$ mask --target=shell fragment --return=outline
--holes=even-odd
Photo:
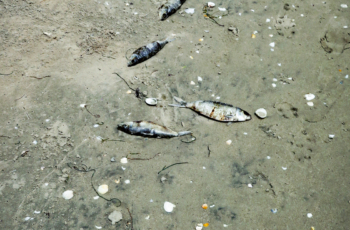
[[[164,203],[164,209],[165,211],[170,213],[171,212],[173,211],[174,207],[175,207],[177,206],[167,201]]]
[[[105,185],[100,185],[97,190],[99,194],[104,194],[108,192],[108,185],[104,184]]]
[[[157,104],[157,99],[155,98],[146,98],[145,100],[146,104],[153,106]]]
[[[267,112],[264,108],[260,108],[256,110],[255,113],[258,117],[262,119],[266,118],[267,114]]]
[[[73,199],[73,191],[72,190],[68,190],[64,192],[63,191],[62,197],[67,200],[71,199],[72,197]]]
[[[310,93],[308,94],[306,94],[304,95],[305,99],[309,101],[309,100],[313,100],[315,97],[315,95]]]

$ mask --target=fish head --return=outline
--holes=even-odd
[[[246,121],[251,120],[252,117],[251,116],[249,113],[243,110],[239,109],[237,109],[236,113],[237,121]]]
[[[166,20],[164,19],[168,18],[168,9],[167,9],[168,7],[161,6],[159,10],[159,19],[162,20]]]
[[[134,122],[124,122],[122,123],[121,123],[117,125],[117,129],[123,131],[127,131],[132,127],[133,123]]]
[[[136,65],[138,60],[137,55],[135,55],[133,54],[130,58],[128,63],[128,67]]]

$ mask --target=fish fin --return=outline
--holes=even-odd
[[[192,134],[192,132],[190,131],[180,131],[182,132],[178,132],[178,136],[182,136],[190,134]]]
[[[177,39],[173,37],[169,37],[167,38],[166,39],[167,42],[171,42]]]
[[[169,106],[176,107],[185,108],[186,106],[185,105],[175,104],[168,104]]]
[[[180,104],[169,104],[169,106],[178,107],[185,108],[187,103],[187,102],[182,99],[178,97],[175,96],[173,97],[175,101],[176,102]]]

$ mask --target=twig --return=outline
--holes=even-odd
[[[0,73],[0,75],[6,75],[4,76],[9,75],[10,75],[15,71],[10,72],[12,73],[6,74]]]
[[[130,219],[131,225],[131,230],[133,230],[133,219],[130,211],[128,207],[127,209],[128,210],[131,220]]]
[[[169,166],[164,166],[162,170],[158,172],[158,174],[163,171],[175,165],[182,164],[188,164],[188,162],[178,162],[180,163],[175,163]]]
[[[10,136],[2,135],[0,135],[0,137],[4,137],[11,138]]]
[[[127,157],[128,160],[150,160],[154,158],[161,153],[158,153],[153,156],[154,157],[148,158],[129,158]]]
[[[19,100],[25,96],[25,93],[24,95],[17,99],[15,99],[15,101]]]
[[[88,113],[89,113],[96,118],[100,118],[100,115],[96,114],[95,115],[90,112],[87,108],[87,105],[83,106],[85,107]]]
[[[108,141],[115,141],[126,142],[123,140],[113,140],[115,139],[111,140],[108,138],[104,139],[102,139],[102,143]]]
[[[112,73],[115,74],[119,77],[126,83],[129,88],[130,89],[134,91],[137,91],[135,89],[131,88],[124,78],[122,78],[119,74],[115,72],[116,73]]]
[[[45,76],[40,78],[35,76],[29,76],[29,77],[41,80],[41,79],[49,77],[52,77],[49,75]]]
[[[146,95],[142,92],[140,92],[139,88],[135,89],[131,88],[125,79],[121,77],[118,73],[114,72],[116,73],[112,73],[115,74],[123,80],[129,88],[130,89],[134,91],[137,98],[142,98],[146,97],[148,95]],[[141,97],[140,96],[141,94]]]
[[[209,144],[207,148],[208,148],[208,157],[210,157],[211,150],[210,149]]]

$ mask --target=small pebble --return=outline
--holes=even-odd
[[[73,199],[73,191],[72,190],[68,190],[64,192],[63,191],[62,197],[67,200],[71,199],[72,197]]]
[[[232,144],[232,140],[227,140],[226,143],[227,145],[231,145]]]
[[[312,218],[313,214],[312,216],[312,213],[308,213],[307,216],[308,218]]]
[[[167,201],[164,203],[164,210],[167,212],[172,212],[173,210],[173,209],[177,206]]]
[[[274,87],[275,89],[276,85],[275,83],[274,83],[272,83],[272,87]]]
[[[314,104],[313,102],[307,102],[307,105],[311,107],[315,105]]]
[[[115,162],[116,161],[114,156],[113,158],[112,156],[111,161],[111,162]]]
[[[124,164],[128,163],[128,159],[125,157],[124,157],[119,161]]]
[[[285,170],[287,170],[287,167],[283,167],[282,165],[282,169]]]
[[[253,187],[252,184],[248,184],[248,187],[251,188]]]
[[[130,184],[130,180],[125,180],[124,184],[125,183],[126,184]]]
[[[275,47],[275,42],[273,42],[268,45],[271,47]]]
[[[333,134],[329,134],[329,138],[332,139],[336,136]]]

